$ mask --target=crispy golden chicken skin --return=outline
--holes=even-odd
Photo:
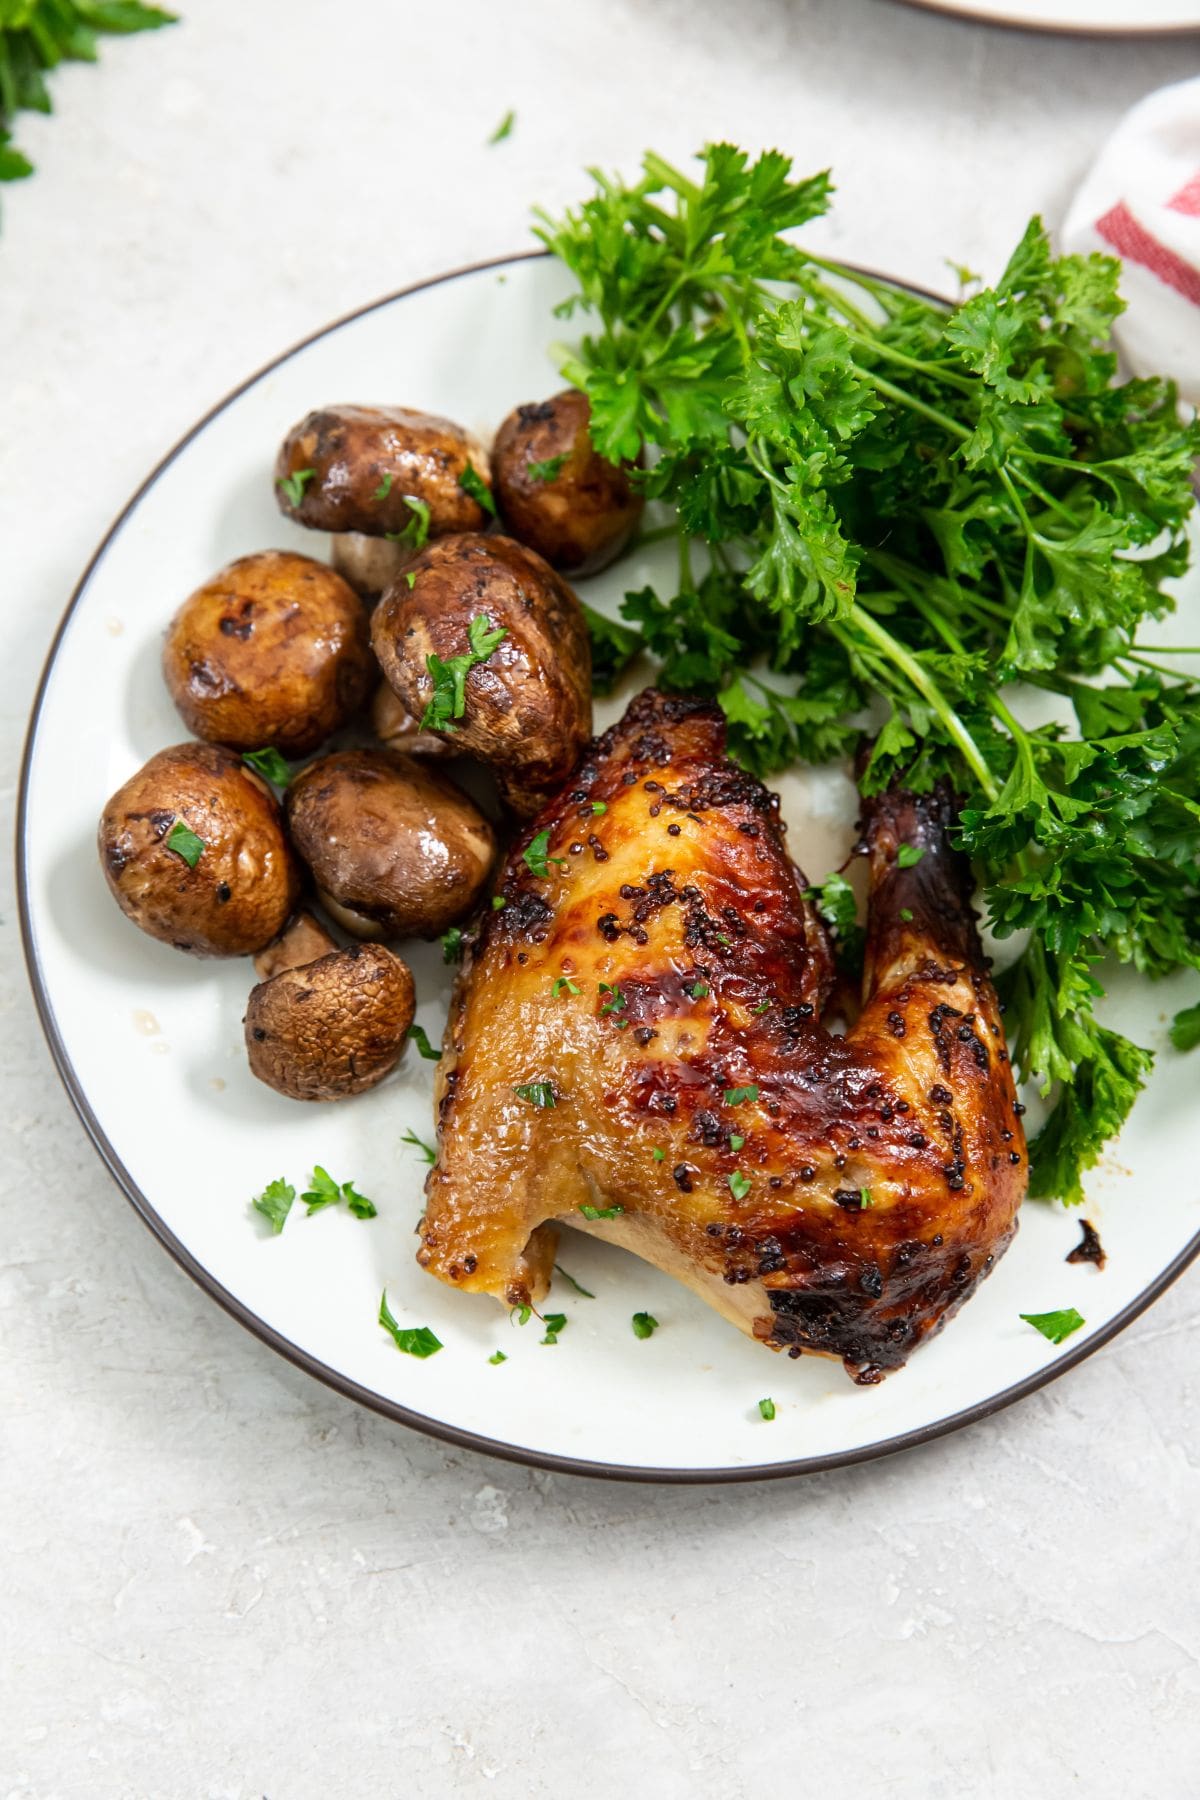
[[[1011,1240],[1027,1179],[1025,1147],[999,1011],[970,910],[968,869],[949,844],[951,797],[891,792],[864,802],[864,839],[871,860],[868,941],[862,1015],[844,1036],[830,1034],[820,1017],[833,980],[829,944],[783,845],[776,797],[724,758],[724,721],[714,705],[646,692],[588,753],[574,779],[517,842],[502,877],[503,908],[485,914],[460,976],[439,1071],[439,1160],[430,1172],[419,1262],[442,1281],[513,1304],[540,1299],[549,1281],[558,1219],[611,1239],[676,1275],[746,1333],[772,1348],[837,1356],[860,1384],[876,1382],[957,1310]]]

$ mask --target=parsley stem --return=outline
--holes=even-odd
[[[848,335],[852,343],[903,367],[927,374],[932,378],[967,393],[974,393],[977,389],[978,381],[959,374],[943,365],[931,363],[908,355],[877,338],[865,337],[851,331]],[[836,304],[836,297],[831,296],[831,304]]]
[[[986,762],[970,734],[939,688],[916,659],[886,631],[884,627],[858,603],[853,602],[846,618],[883,651],[886,656],[903,672],[911,684],[933,708],[974,773],[989,801],[994,803],[1000,791]]]
[[[861,378],[894,401],[921,415],[964,442],[972,435],[966,428],[950,417],[920,400],[913,394],[897,387],[883,377],[855,362],[853,366]]]

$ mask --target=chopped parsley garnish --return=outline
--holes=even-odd
[[[520,1084],[514,1086],[513,1091],[518,1098],[533,1107],[543,1109],[550,1109],[556,1107],[557,1099],[552,1083],[545,1081]]]
[[[203,840],[188,828],[181,818],[176,818],[165,838],[165,847],[180,857],[191,870],[195,868],[206,846]]]
[[[523,1326],[528,1323],[533,1311],[532,1306],[527,1303],[522,1303],[510,1309],[510,1324],[514,1319],[519,1326]]]
[[[764,1000],[751,1009],[753,1015],[757,1016],[762,1014],[769,1010],[772,1003],[770,1000]]]
[[[494,1366],[501,1364],[507,1360],[507,1356],[504,1352],[497,1350],[487,1359],[489,1364]]]
[[[391,472],[386,472],[383,476],[378,487],[373,494],[373,500],[381,502],[389,496],[393,481],[393,476]]]
[[[870,1209],[873,1205],[873,1200],[871,1190],[865,1187],[859,1190],[859,1204],[860,1210],[865,1210]]]
[[[759,1087],[753,1083],[744,1086],[730,1089],[724,1091],[724,1104],[728,1106],[735,1106],[745,1102],[756,1102],[759,1097]]]
[[[504,116],[496,128],[487,139],[487,145],[493,146],[507,139],[512,133],[516,120],[516,114],[515,110],[510,109]]]
[[[403,498],[412,515],[401,531],[384,533],[386,540],[404,545],[415,552],[422,549],[428,538],[431,521],[430,507],[419,496],[405,494]],[[376,498],[383,497],[377,494]]]
[[[508,634],[504,628],[493,628],[487,614],[474,615],[468,626],[468,652],[445,661],[432,652],[426,658],[427,669],[433,681],[433,690],[420,722],[420,729],[452,733],[457,729],[453,722],[464,715],[466,681],[471,669],[486,662],[499,644]]]
[[[709,995],[710,989],[706,983],[697,981],[688,990],[691,997],[695,1000],[701,1000]]]
[[[1075,1308],[1068,1309],[1037,1314],[1020,1314],[1020,1318],[1031,1325],[1054,1345],[1059,1345],[1087,1323]]]
[[[652,1156],[655,1161],[660,1162],[665,1161],[666,1151],[659,1147],[655,1147],[652,1151]]]
[[[607,804],[601,801],[594,800],[590,803],[592,815],[603,815],[607,810]]]
[[[546,1335],[539,1341],[543,1345],[553,1345],[557,1343],[559,1335],[568,1322],[567,1315],[560,1313],[547,1313],[542,1316],[542,1321],[546,1329]]]
[[[896,858],[897,866],[902,869],[911,868],[921,861],[925,853],[923,848],[914,846],[907,843],[901,843],[898,848]]]
[[[564,991],[576,996],[582,991],[568,976],[561,975],[554,980],[552,987],[552,997],[558,998]]]
[[[720,933],[716,933],[716,941],[724,947],[731,947],[731,940],[727,935]]]
[[[251,1201],[252,1207],[268,1220],[275,1235],[281,1233],[295,1198],[295,1188],[280,1177],[269,1183],[262,1193]]]
[[[1187,1052],[1200,1045],[1200,1003],[1176,1013],[1172,1022],[1169,1035],[1173,1047],[1180,1052]]]
[[[291,771],[287,762],[279,751],[273,747],[267,747],[262,749],[242,754],[242,760],[265,779],[280,788],[287,788],[291,779]]]
[[[410,592],[415,587],[417,576],[417,572],[413,570],[406,570],[403,574]]]
[[[744,1136],[739,1134],[731,1134],[729,1140],[730,1150],[736,1153],[743,1147],[746,1140]]]
[[[444,1347],[430,1328],[424,1326],[412,1328],[401,1327],[388,1306],[385,1287],[382,1293],[378,1318],[379,1324],[389,1332],[398,1349],[407,1354],[422,1359],[428,1358]]]
[[[617,1014],[623,1012],[627,1006],[627,998],[619,987],[600,982],[598,986],[598,993],[610,996],[600,1007],[600,1015]]]
[[[577,1208],[583,1216],[590,1221],[598,1221],[611,1220],[624,1213],[624,1206],[616,1204],[603,1208],[599,1208],[589,1203],[581,1203]]]
[[[579,1295],[589,1298],[595,1298],[595,1295],[584,1287],[567,1271],[560,1265],[554,1264],[555,1271],[562,1276]]]
[[[856,974],[861,966],[866,934],[857,921],[857,901],[851,885],[841,873],[833,872],[822,883],[809,889],[806,896],[812,901],[821,917],[831,928],[836,944],[838,961],[843,973]]]
[[[377,1209],[372,1201],[358,1192],[351,1181],[339,1185],[319,1164],[312,1171],[310,1189],[302,1193],[300,1197],[307,1207],[307,1216],[344,1201],[355,1218],[366,1220],[377,1216]]]
[[[436,1165],[437,1157],[437,1152],[436,1148],[420,1138],[409,1128],[402,1136],[400,1141],[415,1148],[430,1166]]]
[[[731,1193],[736,1200],[742,1200],[749,1193],[751,1184],[749,1179],[742,1171],[732,1171],[728,1178],[728,1185]]]
[[[496,504],[490,488],[468,460],[466,467],[458,479],[458,487],[481,506],[485,512],[494,517],[496,513]]]
[[[565,866],[565,859],[561,857],[547,857],[547,851],[552,829],[548,827],[535,835],[522,854],[524,862],[534,876],[543,879],[549,878],[550,872],[548,864],[552,863],[560,867]]]
[[[776,1418],[776,1407],[774,1401],[769,1397],[763,1397],[758,1403],[758,1410],[763,1420],[770,1422]]]
[[[634,1336],[640,1339],[644,1340],[651,1337],[659,1323],[652,1315],[642,1310],[632,1315],[631,1324]]]
[[[425,1029],[417,1023],[413,1023],[408,1028],[407,1037],[415,1043],[420,1055],[423,1059],[437,1061],[441,1060],[441,1052],[432,1045]]]
[[[306,487],[315,477],[316,471],[311,468],[296,471],[284,478],[279,478],[277,484],[293,507],[299,507],[302,503]]]
[[[913,912],[907,908],[902,908],[899,912],[899,919],[904,923],[910,923],[913,919]]]
[[[459,961],[462,955],[464,935],[460,927],[452,926],[440,938],[443,960],[444,964],[453,964]]]
[[[544,461],[531,461],[526,464],[525,475],[530,482],[545,483],[554,482],[568,458],[570,453],[562,453]]]
[[[507,903],[506,897],[498,894],[493,896],[491,902],[492,909],[497,911],[503,909]]]

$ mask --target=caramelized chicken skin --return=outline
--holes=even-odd
[[[744,1331],[773,1348],[838,1356],[859,1383],[876,1382],[957,1310],[1011,1239],[1026,1184],[1025,1148],[999,1012],[970,909],[967,866],[949,846],[950,796],[888,793],[863,803],[871,898],[862,1015],[844,1036],[831,1035],[820,1018],[833,981],[829,944],[783,845],[776,798],[724,758],[724,722],[716,706],[648,691],[591,750],[574,779],[514,846],[500,888],[505,904],[485,917],[460,976],[438,1078],[439,1160],[430,1173],[419,1262],[444,1281],[515,1305],[546,1293],[559,1218],[625,1246],[677,1276]],[[549,828],[544,875],[536,835]]]

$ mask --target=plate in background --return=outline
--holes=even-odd
[[[249,962],[195,962],[137,932],[108,896],[95,851],[95,825],[107,796],[154,751],[185,736],[158,672],[162,630],[179,601],[229,558],[271,546],[319,551],[325,543],[280,516],[271,488],[274,451],[286,428],[313,406],[343,400],[404,400],[488,433],[513,405],[559,387],[546,345],[563,330],[550,314],[568,279],[555,262],[536,254],[447,276],[376,303],[289,351],[219,405],[168,456],[124,510],[83,577],[49,656],[27,744],[18,835],[23,935],[40,1014],[64,1083],[100,1154],[149,1227],[211,1296],[275,1349],[344,1394],[432,1435],[549,1468],[660,1481],[731,1480],[796,1473],[863,1459],[933,1437],[1005,1405],[1076,1364],[1146,1306],[1200,1249],[1200,1183],[1180,1174],[1196,1163],[1195,1070],[1167,1047],[1166,1020],[1184,996],[1175,986],[1116,981],[1110,1005],[1126,1029],[1161,1052],[1160,1065],[1125,1134],[1090,1182],[1088,1209],[1110,1253],[1106,1272],[1062,1260],[1079,1236],[1078,1214],[1030,1203],[1015,1243],[960,1316],[901,1373],[872,1389],[856,1388],[835,1362],[769,1356],[658,1270],[580,1233],[563,1232],[561,1263],[595,1298],[557,1278],[549,1305],[570,1317],[557,1346],[542,1346],[536,1321],[518,1328],[490,1298],[457,1294],[420,1272],[413,1258],[424,1166],[402,1135],[431,1136],[431,1066],[411,1053],[381,1088],[338,1107],[302,1107],[263,1088],[247,1070],[240,1024],[253,976]],[[840,771],[817,771],[781,783],[794,846],[812,873],[838,865],[852,840],[855,792]],[[317,1161],[377,1200],[381,1216],[365,1224],[338,1210],[307,1219],[298,1203],[282,1236],[269,1238],[249,1199],[280,1174],[299,1186]],[[416,974],[420,1024],[439,1039],[451,986],[437,946],[404,946]],[[624,591],[656,578],[655,553],[634,555],[581,587],[590,603],[613,611]],[[399,1354],[375,1317],[383,1287],[402,1324],[432,1326],[446,1349],[424,1362]],[[1058,1351],[1017,1316],[1074,1305],[1089,1323]],[[1196,641],[1200,585],[1193,584],[1170,631]],[[632,1336],[630,1315],[647,1309],[662,1325],[648,1342]],[[756,1402],[770,1393],[778,1416],[766,1424]]]
[[[1088,35],[1144,35],[1166,33],[1200,32],[1200,6],[1196,0],[904,0],[909,5],[965,19],[1027,29]]]

